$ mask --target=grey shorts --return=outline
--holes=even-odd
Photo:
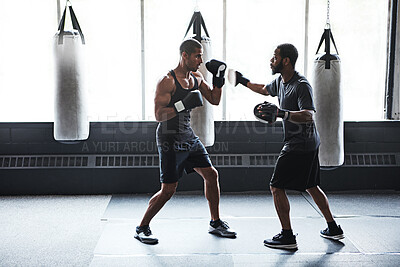
[[[160,179],[161,183],[174,183],[178,181],[182,176],[184,171],[188,173],[194,172],[194,168],[198,168],[211,167],[212,165],[209,155],[204,146],[198,138],[194,143],[189,144],[182,146],[177,146],[173,144],[168,143],[164,143],[158,146],[159,157],[160,175]]]

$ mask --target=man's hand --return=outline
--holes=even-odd
[[[225,76],[226,65],[225,63],[214,59],[212,59],[205,64],[208,71],[212,73],[213,75],[213,84],[215,87],[222,88],[223,84],[224,86],[225,81],[224,74]]]
[[[175,103],[174,104],[174,108],[177,114],[178,113],[187,110],[188,110],[192,109],[196,107],[203,106],[203,103],[202,96],[199,90],[195,90],[193,91],[189,91],[187,96],[182,100],[178,101]]]
[[[243,74],[238,71],[235,71],[233,84],[236,86],[240,83],[241,85],[242,83],[242,85],[247,87],[248,82],[249,82],[251,81],[247,78],[243,76]]]
[[[289,111],[279,109],[275,104],[268,102],[264,101],[266,102],[259,104],[255,106],[253,112],[256,118],[260,121],[264,123],[274,123],[278,117],[282,118],[284,120],[288,120],[290,115]]]

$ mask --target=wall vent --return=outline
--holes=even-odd
[[[131,168],[138,168],[159,167],[159,159],[158,155],[114,155],[112,156],[104,155],[102,156],[95,156],[95,166],[93,167],[100,168],[112,168],[116,167]]]
[[[399,154],[387,153],[364,154],[366,153],[362,154],[346,154],[345,157],[345,166],[366,166],[370,167],[381,166],[400,166],[399,162],[400,160]]]
[[[228,167],[232,166],[241,167],[247,163],[243,161],[243,156],[241,155],[210,155],[211,160],[214,166],[223,166]]]
[[[0,168],[59,168],[84,167],[88,167],[89,156],[78,155],[74,156],[70,156],[62,155],[64,156],[41,155],[35,156],[0,156]]]
[[[27,169],[50,168],[158,168],[159,164],[159,159],[158,155],[152,154],[144,155],[6,155],[0,156],[0,169]],[[222,168],[226,167],[233,168],[270,167],[274,167],[279,154],[210,154],[211,161],[213,162],[214,166]],[[400,166],[400,153],[365,153],[361,154],[345,154],[345,164],[341,167],[393,167]]]

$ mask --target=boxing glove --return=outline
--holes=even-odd
[[[213,75],[213,85],[221,89],[224,84],[225,82],[224,74],[225,76],[226,65],[225,63],[214,59],[212,59],[205,64],[208,71],[212,73]]]
[[[251,81],[250,80],[243,76],[240,72],[236,71],[235,72],[236,80],[235,85],[236,87],[239,83],[245,86],[247,86],[247,83]]]
[[[185,98],[174,103],[174,108],[177,113],[192,109],[196,107],[202,106],[203,104],[202,96],[199,90],[195,90],[193,91],[189,91],[186,97]]]
[[[282,118],[284,120],[288,120],[290,116],[290,112],[286,110],[279,109],[275,104],[264,101],[266,102],[259,104],[255,106],[253,112],[256,118],[260,121],[266,123],[274,123],[278,117]]]

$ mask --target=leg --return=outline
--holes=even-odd
[[[219,219],[219,210],[220,190],[218,176],[218,172],[212,165],[211,167],[201,168],[194,168],[195,171],[203,177],[204,181],[204,191],[206,199],[208,200],[211,217],[212,220],[214,221]]]
[[[313,198],[314,202],[315,202],[322,213],[326,221],[329,223],[334,221],[332,214],[330,210],[328,200],[325,194],[318,186],[307,189],[308,194]]]
[[[330,210],[328,200],[326,196],[323,191],[318,186],[307,189],[307,191],[312,197],[314,201],[317,205],[321,211],[329,227],[325,229],[320,231],[320,235],[325,238],[336,240],[344,239],[344,235],[343,231],[339,225],[338,226],[334,220],[334,219]]]
[[[292,230],[291,225],[289,213],[290,213],[290,206],[288,198],[284,189],[282,189],[270,186],[271,192],[273,196],[274,204],[283,230]]]
[[[276,210],[282,227],[282,231],[271,239],[264,240],[264,245],[268,247],[295,250],[297,249],[297,245],[296,238],[292,231],[291,226],[289,212],[290,214],[290,205],[285,190],[271,186],[270,186]]]
[[[217,235],[224,237],[235,238],[236,236],[236,232],[228,226],[228,224],[224,221],[220,220],[219,214],[219,210],[220,190],[217,170],[212,166],[211,167],[199,168],[194,168],[194,170],[202,176],[204,180],[204,188],[206,199],[208,200],[211,218],[209,229],[209,233]]]
[[[140,226],[149,225],[149,224],[152,219],[161,209],[165,204],[174,194],[175,193],[178,182],[174,182],[176,183],[162,183],[161,190],[159,191],[150,199],[148,208],[147,209],[140,224]]]

